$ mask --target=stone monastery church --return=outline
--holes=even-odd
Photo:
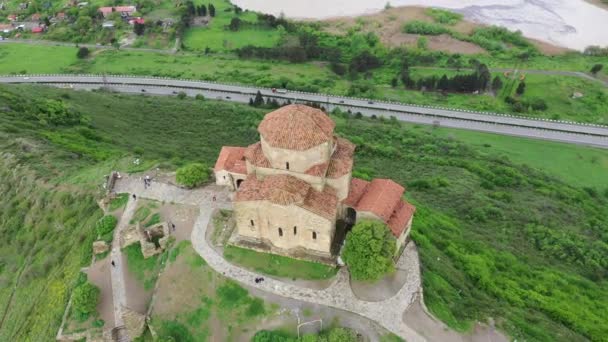
[[[297,104],[286,106],[267,114],[259,125],[260,141],[247,147],[223,147],[214,168],[217,185],[229,186],[235,193],[233,199],[236,227],[232,242],[248,247],[295,257],[329,261],[335,260],[335,245],[338,241],[337,227],[339,222],[353,223],[360,219],[370,219],[382,221],[388,226],[397,240],[397,251],[403,245],[409,234],[415,207],[403,199],[404,187],[389,179],[375,179],[370,182],[352,177],[354,143],[334,135],[335,123],[321,110]]]

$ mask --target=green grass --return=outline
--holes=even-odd
[[[178,313],[159,310],[157,305],[152,312],[152,324],[157,330],[161,339],[172,336],[178,341],[212,341],[212,335],[218,340],[238,340],[239,335],[246,331],[247,327],[255,327],[264,318],[273,313],[272,307],[259,298],[251,296],[246,289],[211,269],[192,247],[189,241],[185,241],[179,245],[180,251],[168,265],[165,274],[170,274],[173,266],[187,269],[188,273],[183,276],[172,280],[171,283],[183,290],[177,293],[160,294],[157,298],[157,303],[171,304],[174,300],[180,303],[186,302]],[[202,261],[197,263],[191,262],[198,259]]]
[[[262,29],[242,29],[235,32],[227,30],[218,30],[206,28],[194,28],[187,31],[184,38],[184,44],[187,49],[192,50],[204,50],[208,47],[213,51],[217,51],[224,52],[229,51],[243,47],[247,45],[253,45],[263,47],[271,47],[276,45],[279,40],[279,35],[276,30]]]
[[[10,44],[10,46],[3,44],[0,48],[0,73],[5,74],[10,74],[15,73],[19,74],[26,73],[56,73],[63,72],[62,67],[67,66],[77,61],[76,53],[78,49],[71,47],[45,46],[41,45],[33,46],[25,44]]]
[[[0,234],[4,242],[0,245],[0,299],[1,315],[6,314],[0,333],[0,340],[5,341],[34,340],[53,340],[75,281],[78,277],[80,267],[86,266],[91,260],[92,252],[91,245],[96,235],[94,227],[103,213],[89,193],[69,192],[54,188],[45,183],[33,172],[16,158],[2,157],[0,161],[0,191],[3,195],[0,199]],[[11,150],[10,141],[0,138],[0,149],[7,152]],[[14,289],[14,295],[9,305],[9,299]],[[36,159],[40,161],[45,160],[45,155]],[[37,151],[33,150],[29,153],[34,156]]]
[[[161,219],[160,213],[155,213],[145,222],[144,227],[149,227],[154,225],[160,223]]]
[[[608,186],[606,178],[608,171],[608,154],[606,150],[555,142],[542,143],[535,139],[518,138],[481,132],[444,128],[431,130],[433,134],[443,137],[456,139],[476,148],[482,153],[490,157],[502,157],[507,158],[518,164],[526,165],[542,172],[556,176],[565,182],[577,186],[603,188]],[[429,128],[419,128],[424,131]]]
[[[322,264],[304,261],[276,255],[258,252],[234,246],[226,246],[224,249],[224,257],[228,260],[238,265],[266,274],[281,277],[297,279],[307,279],[314,280],[327,279],[335,276],[337,269]]]
[[[133,216],[134,217],[130,220],[130,224],[134,224],[137,222],[143,222],[151,213],[151,211],[149,207],[145,206],[140,206],[136,211]]]
[[[141,283],[145,290],[151,290],[155,285],[160,268],[162,259],[161,254],[158,254],[148,258],[144,258],[141,251],[141,247],[139,243],[135,243],[123,249],[123,252],[126,257],[129,272]]]
[[[125,207],[127,203],[129,198],[129,194],[127,193],[123,193],[119,194],[113,199],[110,202],[108,209],[111,212],[121,209]]]

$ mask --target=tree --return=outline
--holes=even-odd
[[[145,25],[140,23],[134,23],[133,30],[136,35],[140,36],[144,34],[145,30]]]
[[[88,282],[85,282],[74,289],[73,294],[72,301],[72,305],[74,309],[78,314],[82,316],[87,317],[96,310],[96,306],[98,302],[100,292],[99,288],[93,285]]]
[[[420,36],[417,41],[417,46],[418,48],[423,50],[427,49],[428,45],[428,39],[425,37],[424,36]]]
[[[444,74],[439,81],[437,85],[437,89],[441,91],[448,91],[449,87],[449,78],[448,80],[447,75]]]
[[[176,180],[179,184],[189,188],[193,188],[200,185],[209,179],[210,174],[207,166],[203,164],[199,163],[192,163],[180,168],[176,172]]]
[[[264,104],[264,100],[260,91],[258,90],[255,97],[253,102],[253,106],[258,107],[263,105]]]
[[[393,88],[397,87],[398,83],[398,79],[395,77],[391,79],[391,85]]]
[[[518,86],[516,90],[516,94],[519,95],[523,95],[523,94],[525,91],[526,85],[524,81],[521,81]]]
[[[199,7],[198,15],[201,16],[207,16],[207,8],[204,4]]]
[[[211,17],[215,17],[216,13],[216,10],[213,4],[209,4],[208,6],[209,10],[209,14]]]
[[[591,68],[591,72],[594,76],[598,74],[603,68],[603,64],[596,64]]]
[[[503,83],[500,77],[499,76],[495,76],[495,78],[493,79],[491,87],[494,92],[498,92],[503,87]]]
[[[77,52],[77,58],[82,59],[83,59],[89,56],[90,51],[89,50],[87,47],[80,47]]]
[[[379,280],[384,274],[394,271],[394,266],[393,259],[396,249],[396,241],[392,234],[386,225],[381,222],[368,220],[357,223],[353,228],[351,232],[347,235],[344,249],[342,256],[347,265],[353,279],[360,280]]]
[[[230,23],[229,25],[229,29],[232,31],[237,31],[240,29],[241,23],[241,19],[240,19],[236,17],[232,18]]]

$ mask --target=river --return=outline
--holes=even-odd
[[[463,14],[469,20],[485,24],[503,26],[513,30],[520,30],[526,36],[573,49],[581,50],[590,45],[608,46],[608,11],[581,0],[417,0],[393,0],[389,2],[393,6],[418,6],[447,8]],[[387,0],[232,0],[232,2],[243,8],[278,15],[283,14],[287,17],[301,19],[307,18],[322,19],[340,16],[351,16],[377,12],[384,8]]]

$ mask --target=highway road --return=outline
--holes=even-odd
[[[202,81],[133,76],[67,75],[23,75],[19,76],[0,76],[0,83],[13,84],[25,83],[36,84],[44,84],[73,89],[91,90],[103,87],[119,92],[158,95],[174,95],[181,91],[190,96],[201,94],[210,99],[247,103],[259,90],[263,96],[275,98],[280,102],[289,100],[293,103],[317,102],[329,111],[338,108],[345,111],[359,112],[365,116],[393,116],[402,121],[423,124],[480,131],[508,135],[565,142],[608,148],[608,126],[604,126],[551,120],[538,120],[496,113],[482,113],[470,111],[426,106],[419,106],[399,103],[312,93],[289,91],[285,93],[275,93],[270,89],[231,84],[226,84]]]

